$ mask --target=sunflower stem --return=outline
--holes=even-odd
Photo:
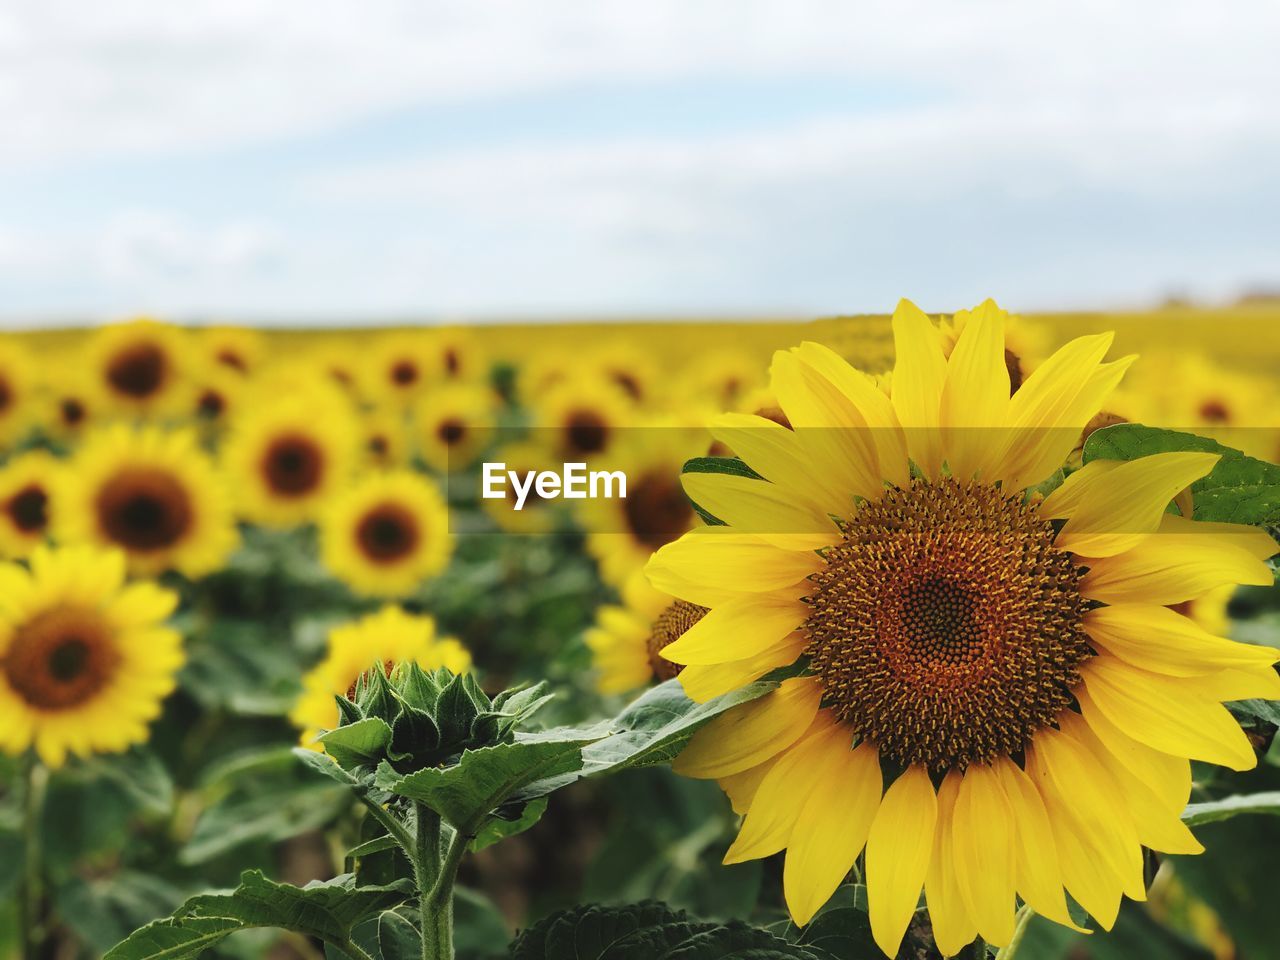
[[[415,803],[417,826],[414,858],[420,905],[420,919],[423,960],[453,960],[453,888],[459,864],[467,846],[467,841],[460,832],[452,831],[447,846],[442,849],[444,830],[440,817],[423,804]]]
[[[1036,915],[1029,905],[1024,904],[1017,913],[1014,933],[1008,945],[997,951],[995,960],[1014,960],[1028,928],[1030,920]]]
[[[42,887],[43,871],[42,864],[41,831],[42,812],[48,777],[48,771],[33,755],[29,755],[25,764],[23,811],[24,852],[23,859],[23,878],[19,905],[22,954],[23,960],[36,960],[43,944],[44,934],[41,921]]]

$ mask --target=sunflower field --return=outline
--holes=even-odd
[[[1280,530],[1280,317],[1272,307],[1013,317],[991,302],[938,318],[903,300],[893,314],[796,322],[445,327],[297,332],[130,321],[92,330],[2,335],[0,356],[0,959],[43,960],[855,960],[952,957],[1033,960],[1265,960],[1280,955],[1272,900],[1280,831],[1280,594],[1275,587]]]

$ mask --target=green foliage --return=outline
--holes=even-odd
[[[722,923],[695,920],[660,903],[652,901],[623,906],[581,906],[547,918],[525,931],[511,944],[510,960],[561,960],[572,957],[594,960],[773,960],[835,960],[835,956],[817,946],[791,943],[767,931],[738,922]],[[841,960],[859,960],[854,956]]]
[[[1084,445],[1083,458],[1086,463],[1096,459],[1113,460],[1130,460],[1168,451],[1201,451],[1221,454],[1221,459],[1210,473],[1192,485],[1194,517],[1199,520],[1241,523],[1269,527],[1280,526],[1280,466],[1255,459],[1209,438],[1136,424],[1118,424],[1095,431]]]
[[[300,887],[272,882],[257,871],[246,871],[236,889],[228,893],[204,894],[190,898],[167,919],[156,921],[132,934],[106,954],[104,960],[178,960],[196,957],[233,933],[253,927],[274,927],[295,932],[340,946],[349,942],[352,929],[359,921],[406,900],[413,892],[409,883],[356,887],[352,875],[343,875],[327,882]]]
[[[1190,826],[1198,826],[1231,818],[1243,814],[1280,814],[1280,790],[1254,794],[1229,796],[1218,800],[1188,804],[1182,815],[1182,820]]]

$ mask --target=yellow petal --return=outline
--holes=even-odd
[[[1180,812],[1185,806],[1189,798],[1192,784],[1189,760],[1153,748],[1132,738],[1113,723],[1100,711],[1086,687],[1082,686],[1074,690],[1083,716],[1093,733],[1121,763],[1156,793],[1171,811]]]
[[[970,917],[957,880],[953,821],[956,796],[959,790],[961,773],[953,768],[944,779],[937,793],[938,809],[933,848],[925,881],[925,893],[935,943],[943,956],[953,956],[974,940],[978,933],[977,926]]]
[[[915,764],[902,773],[887,790],[872,825],[866,846],[868,912],[874,939],[887,956],[895,957],[917,904],[931,857],[937,813],[937,801],[927,770]]]
[[[1214,700],[1224,702],[1248,699],[1280,700],[1280,675],[1270,666],[1252,666],[1248,668],[1229,668],[1199,677],[1188,678],[1188,683],[1193,685],[1199,694]]]
[[[808,607],[798,599],[802,588],[792,588],[775,592],[746,596],[715,606],[679,638],[662,649],[661,656],[672,662],[682,664],[712,664],[737,661],[763,654],[784,640],[805,620]]]
[[[845,489],[847,494],[868,497],[875,495],[882,487],[874,437],[863,418],[829,382],[801,360],[795,351],[779,351],[774,357],[770,372],[772,389],[812,462],[821,462],[830,475],[830,481]]]
[[[1118,792],[1135,827],[1138,839],[1143,845],[1162,852],[1182,854],[1195,854],[1203,852],[1203,848],[1182,822],[1177,811],[1173,810],[1156,795],[1152,788],[1137,777],[1110,751],[1081,716],[1068,711],[1060,719],[1060,729],[1085,748],[1093,761],[1102,765],[1118,787]]]
[[[682,775],[699,779],[719,779],[752,767],[777,754],[795,742],[807,729],[817,712],[822,693],[820,683],[814,678],[798,678],[783,681],[777,689],[757,699],[733,708],[716,717],[694,734],[689,743],[673,763],[673,770]]]
[[[791,916],[798,925],[806,924],[839,886],[863,848],[880,802],[882,784],[878,750],[867,741],[850,750],[847,732],[844,737],[823,741],[821,755],[815,760],[822,773],[810,787],[798,820],[790,837],[784,867],[784,892]],[[800,786],[792,786],[793,791],[800,792]]]
[[[1202,675],[1233,667],[1266,667],[1280,659],[1280,650],[1246,644],[1213,636],[1190,619],[1166,607],[1147,604],[1118,604],[1090,610],[1084,617],[1084,627],[1095,645],[1132,664],[1151,671],[1176,676]]]
[[[817,554],[781,549],[757,537],[729,531],[725,528],[708,527],[698,529],[659,549],[647,563],[646,573],[653,587],[668,594],[703,606],[712,607],[741,594],[768,592],[795,585],[823,566],[824,562]]]
[[[803,342],[797,351],[798,357],[810,368],[833,384],[857,412],[871,432],[877,455],[879,479],[896,486],[906,486],[910,481],[908,456],[905,437],[891,400],[870,377],[855,368],[829,348],[817,343]]]
[[[1269,533],[1262,529],[1245,524],[1215,522],[1195,520],[1173,515],[1169,515],[1163,518],[1161,530],[1167,533],[1181,533],[1206,535],[1218,538],[1226,538],[1233,544],[1249,553],[1257,559],[1265,561],[1280,551],[1280,546]]]
[[[1216,454],[1193,452],[1166,452],[1128,461],[1104,473],[1093,473],[1076,487],[1079,502],[1056,539],[1057,547],[1088,557],[1112,556],[1134,546],[1159,529],[1168,506],[1177,494],[1211,471],[1221,457]],[[1056,502],[1052,494],[1041,507],[1041,515],[1053,518],[1061,515],[1053,510]]]
[[[773,670],[793,663],[800,655],[807,644],[807,638],[803,632],[797,631],[760,654],[743,660],[711,665],[692,665],[684,668],[679,675],[680,684],[688,697],[696,702],[703,703],[757,680]]]
[[[809,796],[825,776],[824,764],[828,763],[832,747],[850,753],[851,733],[825,714],[818,714],[803,738],[780,754],[764,776],[752,799],[738,835],[724,857],[724,863],[733,864],[774,854],[787,845]]]
[[[1076,930],[1082,929],[1072,921],[1066,903],[1059,859],[1052,829],[1043,800],[1028,775],[1008,758],[1000,758],[993,766],[1004,790],[1017,831],[1017,841],[1015,845],[1015,873],[1017,890],[1033,910],[1053,921]]]
[[[801,439],[801,432],[815,432],[807,428],[789,429],[764,417],[732,413],[720,416],[712,424],[710,430],[713,437],[730,448],[758,474],[787,491],[788,495],[821,513],[847,517],[853,508],[853,491],[842,485],[826,470],[814,470],[808,449]]]
[[[685,473],[680,478],[686,494],[703,509],[738,531],[757,534],[825,534],[817,546],[825,545],[837,539],[838,533],[830,518],[815,509],[796,502],[786,489],[768,481],[728,474],[710,473]]]
[[[963,777],[955,804],[954,835],[955,869],[960,888],[969,914],[986,940],[998,946],[1006,945],[1013,935],[1015,903],[1015,826],[1008,803],[998,778],[989,765],[975,763],[969,765]]]
[[[1229,712],[1217,702],[1196,695],[1193,679],[1175,678],[1149,673],[1110,656],[1099,656],[1088,661],[1079,668],[1086,691],[1102,715],[1128,736],[1159,751],[1223,765],[1236,770],[1252,769],[1256,764],[1256,757],[1245,735]]]
[[[1162,521],[1160,531],[1123,553],[1090,561],[1089,570],[1081,580],[1080,589],[1084,596],[1110,604],[1141,603],[1168,606],[1199,598],[1227,584],[1272,585],[1273,577],[1268,566],[1233,538],[1187,532],[1186,520],[1168,515]]]
[[[907,446],[911,457],[928,477],[936,476],[941,465],[940,404],[947,373],[947,364],[937,329],[925,314],[909,301],[904,300],[899,303],[892,320],[896,361],[892,378],[892,404],[905,431]]]
[[[1010,379],[1005,357],[1004,312],[988,299],[971,313],[952,351],[940,400],[940,422],[944,432],[945,453],[952,475],[963,480],[987,473],[1003,452],[1010,394]]]
[[[718,784],[728,797],[734,812],[740,816],[745,816],[764,778],[780,758],[775,757],[751,768],[718,780]]]

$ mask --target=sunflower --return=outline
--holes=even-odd
[[[235,483],[241,516],[256,523],[276,527],[286,527],[311,521],[331,498],[346,487],[357,456],[358,433],[354,417],[345,399],[332,388],[319,388],[307,380],[308,386],[270,401],[247,403],[233,425],[224,450],[224,464]]]
[[[184,332],[175,327],[147,319],[140,319],[128,323],[106,326],[94,336],[88,347],[88,375],[103,404],[120,413],[145,416],[165,416],[179,412],[185,404],[190,389],[185,375],[187,345]]]
[[[1005,314],[1005,362],[1010,381],[1011,393],[1016,391],[1044,357],[1047,345],[1047,338],[1043,327],[1021,317]],[[949,358],[965,327],[973,315],[971,311],[961,310],[939,323],[939,331],[944,355]]]
[[[424,354],[427,364],[427,375],[436,381],[482,381],[489,376],[489,360],[478,338],[469,330],[459,327],[443,327],[426,332],[424,339]]]
[[[482,498],[481,506],[502,530],[516,535],[530,535],[551,533],[565,520],[567,513],[563,501],[539,498],[534,487],[530,486],[521,510],[515,510],[517,496],[512,485],[508,483],[503,486],[505,498]],[[505,464],[504,470],[513,471],[522,477],[558,467],[544,446],[526,440],[503,445],[489,454],[490,462]]]
[[[25,557],[35,548],[46,541],[50,528],[53,496],[61,466],[58,460],[45,451],[33,450],[12,459],[0,471],[0,555],[8,557]]]
[[[400,331],[384,335],[373,343],[362,378],[364,395],[377,404],[408,406],[423,393],[434,378],[430,369],[426,338],[419,332]]]
[[[688,373],[689,385],[696,397],[710,402],[719,410],[736,408],[746,394],[759,386],[760,374],[760,363],[745,352],[734,350],[724,350],[708,357],[705,363],[700,360]]]
[[[222,369],[242,377],[255,373],[267,353],[265,339],[261,332],[248,328],[228,326],[206,328],[200,335],[200,345],[207,360]]]
[[[396,409],[374,408],[360,413],[358,426],[359,436],[358,445],[363,465],[374,469],[383,470],[403,466],[409,459],[407,426],[403,412]]]
[[[411,594],[426,579],[445,569],[454,545],[448,527],[448,510],[443,498],[431,480],[404,469],[395,471],[369,474],[350,490],[336,498],[324,512],[320,523],[322,561],[331,572],[357,591],[368,596],[395,597]]]
[[[495,423],[496,399],[491,391],[478,384],[455,382],[431,390],[422,396],[415,407],[413,420],[418,452],[427,464],[440,473],[457,472],[473,465],[491,440]]]
[[[193,381],[192,415],[207,426],[217,429],[225,428],[232,421],[246,391],[245,377],[223,364],[212,365],[206,364]]]
[[[832,352],[812,342],[774,356],[771,385],[795,431],[761,418],[727,414],[712,430],[761,477],[687,473],[685,490],[724,525],[697,530],[659,551],[647,568],[655,587],[710,611],[662,655],[686,666],[679,679],[699,700],[734,689],[803,657],[804,670],[761,698],[726,712],[698,732],[675,764],[683,775],[720,780],[745,816],[728,863],[785,851],[784,894],[793,919],[807,924],[863,852],[872,934],[886,954],[895,956],[923,887],[938,949],[951,956],[979,935],[996,946],[1010,942],[1017,895],[1039,914],[1070,926],[1063,889],[1109,930],[1123,895],[1143,900],[1142,847],[1186,855],[1202,849],[1178,817],[1191,789],[1188,757],[1244,770],[1256,764],[1254,751],[1222,701],[1280,695],[1276,651],[1217,638],[1170,608],[1229,583],[1270,584],[1271,537],[1249,526],[1197,522],[1166,511],[1174,497],[1218,462],[1213,453],[1161,453],[1128,462],[1091,461],[1043,499],[1027,491],[1053,475],[1133,358],[1104,363],[1111,335],[1082,336],[1051,356],[1011,396],[1001,311],[988,301],[974,311],[947,359],[936,326],[906,301],[892,318],[897,357],[890,396]]]
[[[188,429],[168,431],[155,427],[133,428],[122,423],[97,429],[84,442],[61,475],[56,493],[58,540],[118,548],[126,554],[131,571],[148,576],[173,569],[193,579],[219,569],[238,542],[229,491],[210,458],[200,449],[194,432]]]
[[[315,748],[315,737],[338,726],[339,716],[335,697],[352,695],[357,679],[368,670],[382,665],[388,672],[397,663],[414,662],[425,669],[446,668],[455,673],[463,673],[471,668],[471,655],[456,639],[437,636],[435,622],[431,617],[408,614],[399,606],[388,605],[378,612],[333,628],[329,633],[325,658],[302,679],[303,691],[290,713],[290,720],[302,731],[301,744]]]
[[[641,687],[655,680],[662,681],[677,676],[681,668],[660,656],[659,652],[682,635],[705,614],[706,608],[673,598],[653,588],[641,571],[636,571],[620,591],[621,604],[604,604],[597,609],[594,625],[584,633],[584,642],[591,651],[597,676],[596,686],[602,694],[624,693]]]
[[[118,551],[100,552],[87,547],[71,547],[54,550],[41,546],[32,551],[29,570],[14,563],[0,565],[0,716],[0,749],[15,755],[33,747],[45,765],[60,768],[68,753],[119,752],[148,738],[147,724],[159,715],[162,701],[174,688],[176,674],[183,661],[180,635],[163,624],[178,603],[176,594],[147,582],[124,585],[125,557]]]
[[[637,342],[617,340],[600,346],[589,354],[582,366],[597,371],[602,378],[616,387],[634,403],[642,404],[652,400],[655,386],[659,381],[659,371],[653,356]]]
[[[626,395],[616,386],[598,377],[576,375],[560,381],[540,395],[534,397],[534,422],[539,440],[544,443],[551,454],[565,461],[586,462],[603,455],[618,438],[620,431],[625,427],[635,425],[634,406]]]
[[[43,427],[51,437],[63,442],[75,442],[95,423],[94,413],[98,406],[90,391],[86,389],[79,383],[80,377],[74,373],[67,379],[72,382],[59,384],[42,398],[44,408],[41,421]]]
[[[35,392],[30,373],[35,368],[28,351],[12,338],[0,339],[0,445],[6,445],[21,437],[29,425],[32,413],[31,399]]]
[[[627,477],[626,498],[583,500],[579,513],[588,532],[587,550],[598,562],[602,579],[613,586],[621,586],[648,561],[654,551],[682,535],[694,525],[696,514],[679,481],[681,468],[687,460],[706,450],[705,432],[688,430],[665,422],[654,422],[652,426],[630,431],[612,448],[606,465],[610,470],[621,469]]]

